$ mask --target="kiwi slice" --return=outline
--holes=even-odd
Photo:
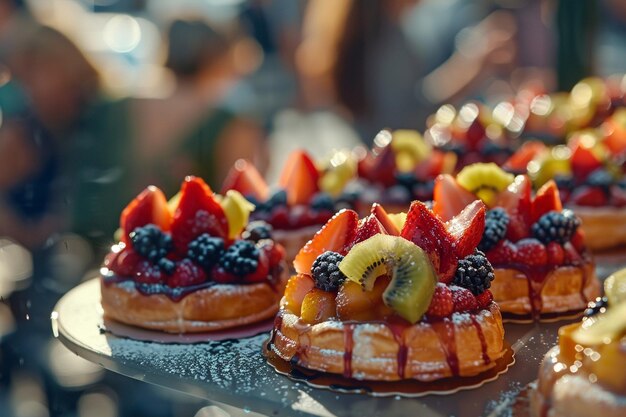
[[[428,308],[437,282],[437,277],[427,254],[419,247],[406,239],[396,236],[378,234],[355,245],[340,263],[339,268],[347,278],[360,284],[364,291],[371,291],[377,278],[382,275],[388,275],[392,278],[382,295],[384,304],[391,308],[399,315],[411,323],[419,321]]]
[[[549,180],[557,176],[570,176],[572,172],[570,160],[571,156],[571,150],[565,145],[557,145],[550,152],[546,153],[543,157],[529,163],[528,168],[528,173],[533,180],[536,187],[539,188]]]
[[[514,181],[514,175],[506,172],[499,167],[494,163],[476,163],[465,167],[457,174],[457,181],[461,186],[474,194],[490,207],[496,202],[497,194]]]

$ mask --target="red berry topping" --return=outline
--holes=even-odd
[[[586,248],[585,241],[585,234],[583,229],[579,227],[576,231],[572,237],[570,241],[576,250],[580,253],[584,252],[585,248]]]
[[[433,201],[433,211],[441,218],[445,221],[449,220],[459,213],[469,204],[476,200],[475,196],[464,188],[460,186],[456,180],[450,174],[443,174],[436,177],[434,182]]]
[[[488,260],[494,265],[506,265],[514,262],[517,256],[517,248],[511,241],[507,240],[502,240],[493,248],[486,253]]]
[[[212,269],[210,277],[212,281],[222,284],[230,284],[238,282],[240,280],[236,276],[227,272],[220,266],[217,266]]]
[[[516,243],[517,249],[516,262],[520,264],[538,266],[542,266],[548,264],[548,256],[546,248],[539,240],[532,238],[528,238],[520,240]]]
[[[269,259],[264,251],[259,251],[257,266],[256,270],[253,272],[244,276],[242,281],[249,283],[263,282],[267,280],[270,270],[270,263]]]
[[[224,212],[219,203],[215,200],[213,192],[210,188],[202,179],[195,177],[187,177],[184,182],[181,188],[181,196],[177,207],[171,227],[174,244],[179,253],[186,254],[189,243],[201,234],[206,233],[214,237],[219,237],[225,239],[228,237],[228,223]]]
[[[254,165],[250,162],[243,159],[238,159],[229,172],[223,184],[222,189],[223,194],[232,189],[238,191],[245,196],[250,196],[259,201],[265,201],[269,195],[269,189],[267,184]]]
[[[143,258],[131,248],[127,247],[115,256],[111,263],[109,267],[113,272],[120,276],[126,277],[134,275],[136,268],[139,263]]]
[[[458,258],[461,259],[473,253],[477,247],[481,240],[485,226],[485,217],[486,211],[484,203],[479,200],[475,200],[464,208],[461,212],[446,223],[446,228],[454,240],[454,250]]]
[[[532,224],[536,222],[545,214],[552,211],[560,212],[562,209],[562,205],[557,186],[553,180],[550,180],[539,189],[532,203],[531,220]]]
[[[608,198],[605,192],[601,188],[597,187],[582,186],[575,190],[574,190],[570,198],[572,203],[578,205],[582,206],[599,207],[604,206],[608,204]]]
[[[448,286],[442,283],[438,283],[436,287],[427,312],[428,317],[437,318],[442,318],[450,316],[454,311],[454,303],[452,295],[452,292]]]
[[[153,284],[157,284],[163,282],[165,277],[163,273],[158,266],[154,264],[149,261],[143,261],[138,264],[136,269],[135,276],[135,281],[139,283]]]
[[[184,259],[176,264],[176,268],[172,276],[168,277],[167,281],[167,285],[172,288],[177,287],[182,287],[200,284],[206,281],[206,273],[198,266],[188,259]]]
[[[478,303],[476,297],[468,290],[464,288],[456,286],[451,286],[450,288],[452,292],[452,297],[454,305],[454,311],[459,312],[464,312],[476,310],[478,307]]]
[[[507,231],[507,236],[511,241],[516,241],[530,235],[531,218],[531,182],[527,175],[520,175],[515,178],[514,182],[509,185],[506,190],[501,192],[498,201],[495,205],[505,209],[509,216],[509,221]]]
[[[269,217],[268,222],[276,229],[289,229],[292,222],[291,222],[288,208],[283,205],[281,206],[277,206],[272,209]]]
[[[270,239],[263,239],[258,242],[257,246],[259,250],[265,253],[269,261],[270,267],[273,267],[277,265],[286,258],[285,251],[284,247],[280,244]]]
[[[320,174],[310,156],[305,151],[296,151],[290,154],[279,179],[279,185],[286,190],[288,203],[290,205],[303,205],[308,203],[313,195],[319,191],[318,181]]]
[[[128,235],[137,228],[150,224],[154,224],[163,231],[169,231],[172,220],[172,216],[169,210],[165,196],[161,190],[153,186],[149,186],[138,195],[122,212],[120,219],[120,226],[123,231],[122,242],[129,243]]]
[[[380,222],[388,234],[396,236],[400,236],[400,231],[396,225],[392,222],[387,213],[385,209],[378,203],[374,203],[371,208],[371,212]]]
[[[490,290],[486,290],[481,294],[475,297],[480,308],[484,309],[485,308],[486,308],[492,303],[493,299],[493,295]]]
[[[356,234],[353,241],[349,246],[351,247],[358,243],[363,241],[377,234],[388,234],[385,229],[381,223],[374,214],[370,214],[369,216],[359,221],[359,225],[357,229]]]
[[[546,247],[548,258],[548,263],[555,266],[562,265],[564,261],[564,250],[562,246],[557,242],[550,242]]]
[[[569,241],[563,245],[563,247],[565,255],[565,263],[568,264],[578,264],[581,260],[582,262],[582,258],[580,254]]]

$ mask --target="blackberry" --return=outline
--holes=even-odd
[[[415,174],[410,172],[400,172],[395,174],[395,176],[397,184],[401,185],[405,187],[409,190],[411,190],[413,186],[417,184],[419,182]]]
[[[219,264],[225,271],[237,276],[241,277],[251,273],[257,269],[260,252],[253,242],[245,240],[238,240],[227,249],[219,260]]]
[[[266,201],[262,203],[256,204],[256,210],[263,212],[271,212],[275,207],[282,206],[287,206],[287,196],[285,190],[280,189],[273,193]]]
[[[467,152],[466,148],[464,145],[451,140],[439,146],[439,149],[445,152],[452,152],[456,154],[457,155],[462,155]]]
[[[157,263],[157,265],[161,271],[165,272],[167,275],[171,275],[175,272],[176,266],[175,262],[169,259],[165,258],[161,258]]]
[[[454,284],[469,290],[475,295],[480,295],[491,286],[491,282],[494,278],[494,270],[483,252],[477,250],[474,254],[470,255],[459,261],[453,281]]]
[[[224,242],[222,238],[212,237],[208,233],[204,233],[188,244],[187,257],[205,269],[209,269],[217,263],[224,251]]]
[[[496,156],[501,154],[510,155],[514,152],[511,147],[495,142],[491,140],[487,140],[482,147],[481,152],[483,155],[490,156]]]
[[[312,275],[317,288],[327,291],[336,291],[346,278],[344,274],[339,269],[339,264],[344,258],[341,254],[331,251],[326,251],[316,258],[312,266]]]
[[[314,195],[311,200],[310,205],[313,210],[319,211],[324,210],[335,211],[335,206],[334,202],[332,198],[329,194],[324,192],[321,192]]]
[[[167,234],[162,231],[155,224],[148,224],[144,226],[136,228],[129,234],[130,238],[135,251],[145,258],[156,263],[160,259],[166,256],[173,246],[171,235]]]
[[[533,224],[531,229],[533,236],[545,244],[552,242],[557,242],[562,244],[568,242],[571,238],[580,224],[580,221],[571,210],[565,208],[562,212],[551,211],[541,216],[537,222]]]
[[[482,251],[487,251],[496,246],[499,241],[503,239],[506,233],[509,221],[509,217],[505,210],[501,208],[495,208],[486,212],[485,223],[485,227],[482,238],[477,248]]]
[[[273,229],[271,225],[265,221],[257,220],[249,223],[242,234],[242,238],[250,241],[257,242],[263,239],[271,239]]]
[[[434,186],[434,181],[429,180],[427,181],[422,181],[415,184],[412,188],[412,199],[417,199],[421,201],[432,200],[433,196]]]
[[[608,297],[598,297],[593,301],[589,302],[584,314],[585,317],[590,317],[595,315],[599,313],[604,313],[608,305]]]
[[[590,173],[586,180],[586,184],[592,187],[596,187],[600,188],[606,192],[608,192],[610,187],[613,183],[614,180],[611,174],[605,169],[599,168]]]

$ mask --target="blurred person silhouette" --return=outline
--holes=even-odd
[[[237,34],[226,29],[217,30],[201,19],[177,19],[170,24],[167,34],[165,66],[173,73],[174,85],[168,94],[158,98],[129,97],[97,109],[88,123],[88,134],[76,143],[74,160],[80,161],[78,190],[75,194],[74,229],[89,237],[97,244],[109,244],[118,225],[119,213],[132,198],[148,185],[158,185],[170,198],[177,192],[185,176],[194,175],[204,178],[214,189],[218,189],[224,177],[237,158],[247,158],[253,161],[263,170],[267,162],[262,131],[255,122],[239,115],[225,104],[239,76],[235,65],[233,49],[238,39]]]
[[[368,0],[311,0],[306,11],[303,27],[303,39],[297,59],[304,102],[309,107],[331,107],[354,122],[365,141],[370,141],[381,127],[422,129],[426,117],[442,103],[462,99],[479,87],[493,75],[510,71],[515,59],[515,23],[509,14],[499,12],[489,15],[465,33],[463,38],[441,64],[432,69],[429,55],[422,53],[411,44],[403,28],[409,13],[422,2],[415,0],[392,0],[388,1]],[[445,8],[431,9],[435,11],[429,19],[446,24],[454,24],[446,16],[452,11]],[[433,27],[441,32],[442,28]]]
[[[85,108],[97,98],[99,85],[97,72],[75,45],[61,33],[51,28],[39,25],[25,13],[15,13],[14,20],[1,27],[12,35],[0,42],[0,61],[4,66],[4,83],[0,89],[0,108],[2,112],[2,124],[0,128],[0,235],[10,236],[27,246],[33,248],[37,247],[53,233],[62,229],[67,223],[67,209],[63,206],[62,189],[55,189],[61,182],[61,161],[72,145],[70,137],[79,124]]]

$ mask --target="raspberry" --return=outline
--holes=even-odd
[[[177,263],[176,268],[172,276],[167,279],[167,285],[172,288],[179,287],[183,287],[200,284],[206,281],[206,273],[189,259],[184,259]]]
[[[518,263],[526,265],[541,266],[546,265],[548,261],[548,256],[546,248],[539,240],[531,238],[526,238],[517,242],[516,245],[517,249],[515,261]]]
[[[256,243],[260,251],[265,252],[269,260],[270,266],[273,267],[277,265],[285,259],[285,250],[283,246],[276,242],[270,239],[264,239]]]
[[[477,302],[480,308],[486,308],[492,303],[493,299],[493,294],[488,289],[481,294],[476,297]]]
[[[511,263],[516,257],[517,249],[515,245],[511,241],[507,240],[501,240],[494,248],[487,252],[487,256],[489,260],[492,265],[506,265]]]
[[[139,263],[136,269],[135,278],[134,280],[139,283],[152,284],[157,284],[163,282],[163,276],[162,272],[158,266],[148,261],[143,261]]]
[[[240,277],[244,276],[253,272],[258,268],[259,249],[252,242],[244,240],[238,240],[228,248],[219,261],[219,265],[227,272]]]
[[[193,261],[202,267],[207,270],[217,263],[219,259],[224,252],[224,243],[223,239],[216,237],[212,237],[208,234],[204,233],[189,243],[188,247],[187,256]]]
[[[542,242],[546,244],[550,242],[555,242],[564,243],[569,241],[580,224],[580,221],[571,210],[565,208],[562,212],[553,211],[549,212],[540,217],[538,221],[531,228],[533,236]]]
[[[564,260],[564,252],[563,248],[559,243],[555,242],[550,242],[546,247],[548,259],[549,264],[556,266],[563,264]]]
[[[459,312],[464,312],[476,310],[478,307],[478,303],[476,297],[468,290],[464,288],[456,286],[451,286],[450,288],[452,292],[452,297],[454,305],[454,311]]]
[[[243,239],[252,241],[257,242],[263,239],[271,239],[273,229],[271,225],[264,221],[258,220],[249,223],[242,234]]]
[[[339,269],[339,263],[345,258],[337,252],[327,251],[317,257],[313,263],[311,270],[316,287],[326,291],[336,291],[346,278],[344,274]]]
[[[127,247],[114,257],[114,258],[111,262],[109,269],[119,276],[133,276],[138,265],[142,260],[141,256],[131,248]]]
[[[147,225],[135,228],[129,235],[135,251],[145,258],[154,262],[166,256],[173,246],[172,241],[172,237],[168,234],[162,232],[160,228],[153,224],[147,224]]]
[[[447,317],[454,312],[454,304],[452,296],[452,292],[449,287],[442,283],[438,283],[436,287],[427,312],[428,317],[437,318],[442,318]]]
[[[485,229],[481,241],[477,247],[482,251],[487,251],[496,246],[498,242],[502,240],[506,234],[509,221],[509,217],[505,210],[501,208],[495,208],[486,212],[485,223]]]

